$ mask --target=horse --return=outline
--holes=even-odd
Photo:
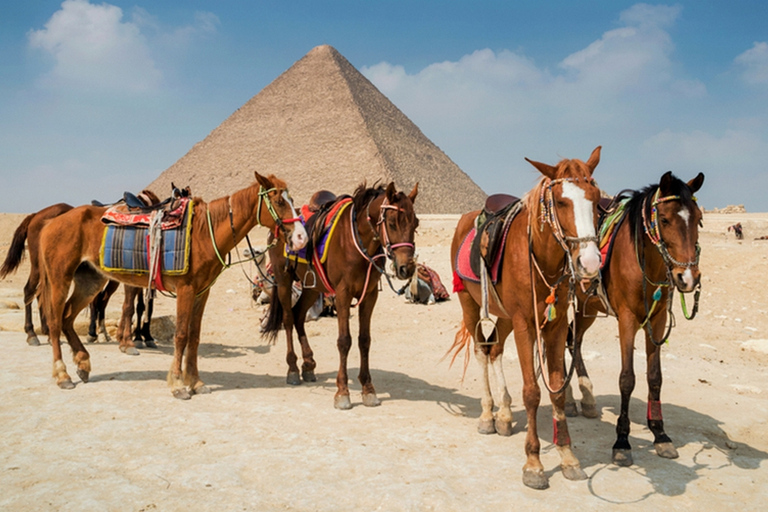
[[[25,242],[28,246],[30,265],[30,273],[24,288],[25,315],[24,328],[27,335],[27,343],[31,346],[39,346],[40,342],[35,331],[32,312],[32,303],[36,294],[40,276],[38,251],[40,231],[47,221],[72,209],[71,205],[64,203],[57,203],[25,217],[14,233],[11,244],[0,271],[0,280],[18,269],[24,257]],[[99,294],[90,305],[90,317],[88,341],[92,342],[97,340],[99,332],[103,333],[107,341],[111,341],[107,333],[104,321],[104,313],[109,300],[118,287],[117,283],[110,282]],[[161,200],[151,190],[145,189],[139,196],[146,205],[158,204]],[[42,308],[39,308],[42,334],[48,334],[48,328]],[[137,293],[126,288],[126,296],[125,301],[131,300]],[[141,334],[149,334],[149,318],[142,328]],[[145,307],[142,301],[141,308]]]
[[[158,348],[150,331],[154,298],[150,297],[145,305],[143,289],[139,287],[124,285],[124,300],[117,330],[118,348],[127,355],[139,355],[138,348]],[[103,290],[99,292],[89,305],[90,319],[87,342],[96,342],[101,334],[108,343],[112,341],[106,328],[105,319],[106,308],[110,299],[120,286],[119,282],[110,280]],[[136,316],[136,324],[132,331],[134,312]],[[147,315],[143,317],[145,310]]]
[[[597,206],[601,193],[592,177],[599,162],[601,146],[594,149],[586,163],[578,159],[564,159],[554,166],[526,159],[543,175],[535,187],[516,203],[509,204],[518,209],[509,222],[509,228],[501,243],[501,258],[496,285],[488,275],[476,280],[457,273],[459,250],[473,229],[480,210],[462,214],[455,231],[450,250],[454,285],[463,313],[463,320],[449,353],[455,349],[454,359],[463,350],[469,351],[470,338],[474,343],[474,353],[482,368],[484,389],[478,431],[483,434],[512,435],[511,401],[502,369],[502,357],[506,338],[513,331],[523,379],[522,393],[528,424],[525,445],[526,461],[523,467],[523,484],[534,489],[546,489],[549,483],[539,456],[540,443],[537,431],[537,410],[541,399],[537,376],[537,360],[553,406],[554,442],[561,457],[561,468],[565,477],[571,480],[585,479],[586,475],[572,449],[564,412],[565,348],[568,328],[567,311],[575,282],[596,276],[599,270],[600,256],[596,243]],[[495,420],[493,413],[494,402],[490,379],[494,373],[500,399]],[[498,317],[489,335],[483,335],[482,324],[493,323],[487,313]],[[543,357],[546,357],[548,377],[544,375]]]
[[[265,226],[283,239],[290,249],[303,248],[307,240],[305,228],[297,221],[297,215],[284,182],[273,175],[265,177],[255,172],[256,182],[232,194],[207,203],[198,197],[190,199],[187,207],[198,213],[191,217],[188,268],[185,273],[160,276],[162,287],[176,296],[177,311],[173,361],[167,378],[173,397],[180,399],[190,399],[193,394],[210,393],[209,389],[199,377],[197,362],[201,323],[211,286],[227,265],[222,256],[230,251],[257,225]],[[91,369],[90,356],[73,329],[74,318],[110,279],[138,287],[148,287],[147,275],[108,271],[100,266],[99,252],[105,227],[101,219],[107,208],[89,205],[76,208],[48,221],[40,235],[41,286],[38,295],[47,313],[53,356],[53,374],[59,387],[71,390],[74,386],[62,360],[60,338],[63,331],[71,347],[78,376],[87,383]],[[70,284],[74,285],[71,295],[67,298]],[[182,373],[182,359],[186,365]]]
[[[681,294],[695,291],[697,301],[700,284],[698,229],[703,217],[694,195],[702,186],[705,176],[701,173],[686,183],[667,171],[657,184],[630,193],[626,198],[621,193],[613,202],[621,207],[614,216],[607,216],[601,225],[612,228],[612,238],[606,236],[611,251],[601,272],[607,303],[578,289],[578,297],[582,305],[572,323],[573,352],[579,387],[582,394],[582,414],[587,417],[597,417],[596,403],[581,352],[581,344],[584,335],[599,313],[610,313],[618,318],[621,359],[619,383],[621,403],[612,455],[613,462],[620,466],[630,466],[633,462],[630,442],[629,400],[635,386],[633,359],[636,332],[644,329],[648,391],[647,425],[653,434],[656,454],[664,458],[678,458],[678,453],[672,441],[665,432],[660,397],[662,384],[661,347],[668,338],[674,321],[671,317],[672,295],[674,288],[680,292],[684,315],[691,320],[695,314],[697,303],[689,316]],[[572,390],[568,388],[566,403],[566,414],[576,416],[577,410]]]
[[[372,187],[360,184],[351,197],[343,196],[326,205],[325,212],[343,208],[336,217],[332,235],[326,243],[327,258],[323,264],[316,260],[312,270],[294,256],[286,256],[283,245],[279,242],[270,249],[278,299],[270,302],[266,324],[262,327],[262,335],[274,341],[281,328],[285,330],[287,344],[288,384],[297,385],[301,383],[296,355],[293,349],[293,331],[295,327],[301,345],[303,360],[301,376],[305,382],[316,382],[315,370],[316,364],[304,327],[306,312],[316,301],[321,293],[334,294],[338,328],[337,348],[341,359],[336,379],[337,391],[334,397],[334,407],[346,411],[352,407],[348,384],[347,362],[352,340],[350,332],[350,308],[359,307],[359,323],[358,344],[361,360],[358,378],[362,388],[363,405],[371,407],[381,405],[370,376],[369,361],[371,317],[378,297],[378,284],[382,273],[390,278],[376,260],[388,258],[393,262],[395,276],[405,281],[412,276],[416,268],[414,238],[418,222],[413,205],[418,192],[418,183],[409,194],[397,191],[393,181],[386,186],[376,184]],[[295,306],[291,308],[291,290],[294,279],[303,282],[302,294]],[[315,216],[312,238],[316,238],[322,227]]]

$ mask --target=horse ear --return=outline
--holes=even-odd
[[[552,180],[556,179],[557,168],[546,164],[530,160],[526,156],[525,160],[532,164],[536,168],[544,175]]]
[[[268,178],[261,175],[256,171],[254,171],[255,176],[257,181],[262,187],[266,189],[270,189],[274,187],[272,183]]]
[[[669,191],[671,187],[674,180],[673,176],[671,171],[667,171],[661,178],[659,183],[659,187],[664,195]]]
[[[690,180],[687,184],[693,193],[696,193],[701,187],[704,181],[704,174],[700,172],[694,179]]]
[[[418,194],[418,187],[419,183],[417,182],[412,190],[408,195],[408,196],[412,203],[414,202],[416,197]]]
[[[591,154],[589,160],[585,163],[590,170],[590,175],[594,174],[594,171],[600,160],[601,146],[597,146]]]
[[[386,192],[385,190],[387,200],[391,203],[395,201],[396,190],[394,182],[390,182],[386,188]]]

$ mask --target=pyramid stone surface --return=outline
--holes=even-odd
[[[297,204],[303,204],[318,189],[328,189],[337,194],[351,194],[359,184],[394,181],[398,189],[408,192],[419,182],[419,194],[415,205],[418,213],[461,213],[482,207],[486,194],[369,81],[331,46],[316,47],[246,103],[150,184],[149,188],[163,195],[173,181],[177,186],[191,186],[194,195],[209,201],[232,193],[254,182],[254,170],[265,175],[274,174],[287,182]]]

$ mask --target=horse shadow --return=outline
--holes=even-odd
[[[580,417],[568,418],[569,431],[573,440],[576,453],[589,476],[589,487],[593,495],[606,501],[613,501],[602,496],[595,483],[599,478],[601,472],[632,472],[647,480],[654,491],[638,500],[647,499],[652,493],[671,497],[684,494],[689,484],[694,481],[734,466],[744,471],[759,470],[763,461],[768,460],[768,453],[743,442],[731,438],[722,428],[723,422],[713,417],[695,410],[668,402],[664,404],[665,429],[682,455],[677,459],[665,459],[657,455],[653,443],[653,437],[645,424],[647,402],[636,398],[630,398],[629,412],[632,423],[630,440],[633,450],[634,465],[627,467],[618,467],[612,463],[612,447],[616,438],[614,421],[608,418],[617,418],[620,411],[620,397],[616,395],[603,395],[596,398],[601,415],[597,420]],[[542,453],[556,449],[552,442],[552,422],[541,421],[550,415],[549,407],[542,407],[544,414],[539,420],[539,435],[542,442]],[[685,456],[686,446],[699,446],[692,459]],[[515,433],[525,429],[525,420],[515,427]],[[547,472],[550,477],[559,471],[557,467]],[[602,412],[611,411],[615,415],[606,417]]]

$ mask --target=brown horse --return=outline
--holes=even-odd
[[[162,275],[162,287],[176,295],[177,310],[174,357],[168,376],[169,385],[175,398],[189,399],[192,394],[211,392],[199,378],[197,358],[202,318],[211,287],[226,265],[221,255],[232,250],[251,229],[259,224],[281,233],[290,248],[300,248],[306,244],[306,233],[301,223],[294,223],[297,216],[284,183],[273,176],[264,177],[256,173],[256,183],[231,195],[207,203],[199,198],[192,199],[189,206],[197,213],[191,219],[189,269],[184,275]],[[148,285],[146,275],[110,272],[101,268],[99,254],[104,228],[101,218],[106,208],[91,206],[81,206],[50,220],[42,230],[40,239],[41,284],[39,296],[47,314],[54,361],[54,375],[60,387],[68,389],[74,387],[62,360],[59,337],[63,331],[71,347],[78,375],[86,383],[91,370],[89,355],[73,328],[74,319],[110,278],[134,286],[144,287]],[[67,299],[70,284],[74,284],[71,296]],[[182,360],[185,356],[186,365],[182,373]]]
[[[357,300],[359,319],[358,345],[361,357],[359,379],[362,386],[363,404],[367,406],[380,406],[371,378],[369,367],[370,331],[371,318],[378,295],[378,286],[381,274],[385,274],[385,258],[392,260],[396,277],[400,279],[409,279],[415,271],[414,249],[414,236],[418,223],[413,204],[418,192],[418,183],[408,195],[397,191],[392,181],[388,186],[358,187],[351,199],[351,205],[339,213],[332,236],[327,243],[327,260],[308,275],[308,266],[291,257],[286,258],[283,245],[279,243],[270,249],[278,300],[271,300],[267,324],[263,328],[264,335],[274,340],[281,328],[285,329],[287,344],[288,384],[300,384],[297,357],[293,349],[293,327],[298,334],[303,354],[302,376],[305,381],[316,381],[314,370],[316,366],[304,327],[306,312],[318,298],[320,293],[334,294],[338,325],[337,345],[340,357],[334,406],[339,409],[351,409],[348,384],[347,361],[352,342],[349,321],[353,298]],[[299,280],[305,283],[299,301],[291,308],[291,288],[293,280]],[[332,204],[342,205],[343,197]]]
[[[701,188],[705,177],[701,172],[686,184],[667,171],[659,183],[615,200],[622,208],[615,217],[619,224],[613,223],[615,234],[611,245],[612,249],[601,274],[611,313],[618,318],[621,355],[621,371],[619,379],[621,407],[616,429],[617,439],[613,447],[613,462],[621,467],[633,464],[630,442],[629,401],[635,386],[633,363],[635,336],[639,329],[644,329],[648,388],[647,424],[654,437],[654,445],[658,456],[675,459],[679,454],[664,430],[660,397],[662,383],[661,346],[668,338],[673,321],[671,317],[672,294],[675,287],[681,294],[698,290],[700,285],[698,229],[703,216],[693,195]],[[597,417],[596,403],[580,350],[584,333],[593,323],[597,314],[608,312],[603,302],[596,297],[587,297],[580,289],[579,298],[583,305],[574,319],[574,357],[582,398],[582,414],[588,417]],[[577,411],[572,392],[569,387],[566,408],[569,415],[576,415]]]
[[[72,209],[71,205],[64,203],[58,203],[27,216],[17,228],[14,233],[11,244],[3,264],[0,268],[0,280],[17,270],[23,260],[24,254],[25,242],[28,246],[30,262],[30,274],[24,288],[25,317],[24,328],[27,335],[27,343],[32,346],[39,346],[40,342],[35,332],[32,311],[32,305],[38,286],[40,277],[38,252],[40,232],[47,221]],[[91,313],[88,340],[95,341],[98,336],[97,330],[102,332],[107,340],[110,341],[104,322],[104,311],[110,298],[117,288],[117,283],[110,282],[90,305]],[[139,196],[148,206],[160,202],[159,198],[150,190],[143,190]],[[48,328],[42,308],[40,308],[41,329],[44,335],[48,333]],[[126,288],[126,301],[133,300],[133,296],[137,293]],[[145,329],[148,333],[148,324]]]
[[[577,159],[563,160],[554,166],[528,160],[544,177],[521,201],[517,215],[511,220],[505,241],[497,284],[486,282],[492,297],[488,302],[490,313],[498,317],[491,334],[486,338],[483,334],[481,312],[483,283],[461,277],[457,272],[457,258],[460,246],[473,228],[480,211],[464,214],[459,221],[451,246],[454,285],[463,311],[463,321],[453,347],[457,354],[463,349],[468,350],[470,337],[474,340],[474,353],[482,367],[484,390],[478,432],[512,435],[511,401],[502,370],[502,358],[505,340],[513,330],[523,378],[523,395],[528,427],[525,445],[527,459],[523,469],[523,484],[540,490],[549,486],[539,455],[540,443],[537,431],[537,411],[540,401],[540,389],[537,381],[536,352],[544,375],[542,360],[546,356],[548,378],[542,375],[553,405],[554,441],[561,456],[561,467],[566,478],[576,480],[587,478],[572,450],[564,411],[565,349],[568,328],[567,313],[574,283],[597,275],[600,261],[595,230],[600,193],[592,177],[600,158],[600,147],[596,147],[586,163]],[[500,401],[495,423],[493,413],[494,400],[489,378],[493,371]]]

